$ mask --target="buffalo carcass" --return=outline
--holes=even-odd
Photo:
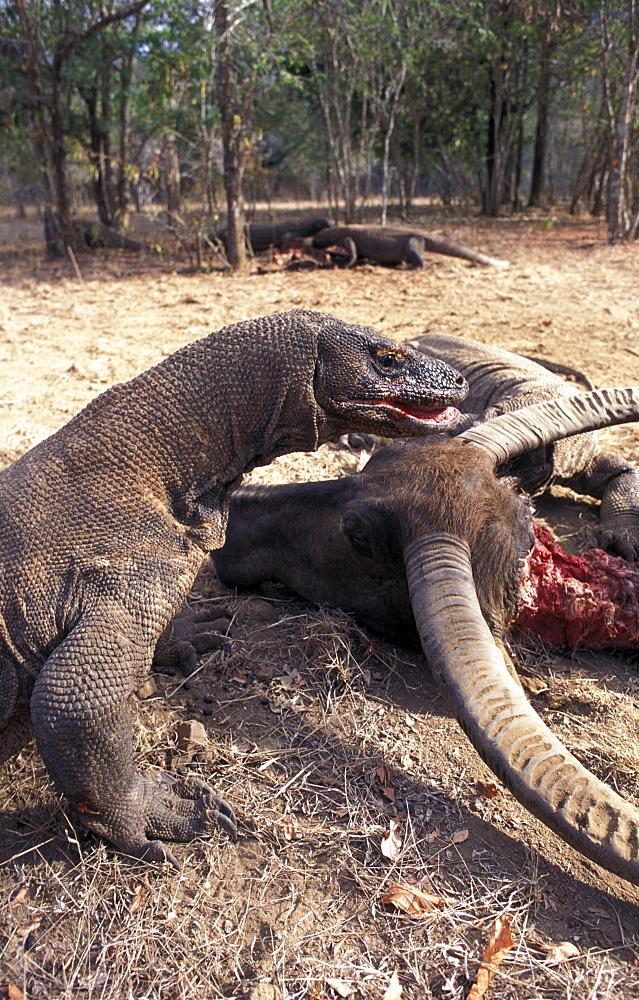
[[[516,605],[523,568],[533,540],[531,502],[496,477],[495,468],[525,451],[571,434],[639,418],[639,389],[603,390],[545,402],[492,419],[452,439],[390,446],[375,455],[362,474],[324,483],[247,488],[234,494],[225,546],[214,555],[222,582],[235,587],[252,587],[268,580],[280,581],[307,599],[341,606],[375,627],[397,636],[417,628],[424,653],[441,690],[479,754],[522,804],[586,857],[639,885],[639,811],[587,771],[551,732],[527,702],[504,644],[504,632]]]

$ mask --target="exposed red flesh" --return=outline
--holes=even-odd
[[[630,647],[639,643],[639,567],[600,549],[590,549],[577,556],[568,555],[545,527],[534,524],[535,545],[529,558],[527,574],[523,585],[521,602],[514,623],[521,631],[533,631],[546,641],[569,649],[582,648]]]

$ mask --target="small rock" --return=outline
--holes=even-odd
[[[208,745],[209,741],[208,735],[202,723],[197,720],[192,719],[179,722],[176,728],[177,744],[177,749],[182,752],[192,750],[196,746]]]
[[[248,603],[247,610],[252,618],[267,622],[273,622],[278,620],[279,614],[272,604],[254,597]]]
[[[272,983],[256,983],[250,990],[248,994],[245,994],[247,1000],[281,1000],[282,994],[280,990]]]
[[[258,664],[252,668],[254,676],[259,680],[266,681],[271,680],[276,676],[277,672],[276,668],[270,665],[262,664]]]
[[[157,693],[158,688],[155,678],[151,676],[142,683],[137,690],[137,697],[142,700],[148,699]]]
[[[192,754],[180,754],[178,755],[173,755],[171,759],[171,769],[179,773],[180,773],[180,768],[187,768],[192,762]]]

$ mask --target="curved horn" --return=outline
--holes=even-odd
[[[493,418],[458,435],[460,439],[480,445],[493,456],[496,467],[530,450],[576,434],[616,424],[639,420],[639,387],[597,390],[572,396],[546,400]]]
[[[472,575],[469,548],[465,542],[447,533],[429,534],[408,544],[404,552],[410,597],[424,653],[459,722],[482,758],[526,808],[585,856],[635,884],[639,884],[639,811],[591,774],[567,750],[536,714],[511,674],[481,614]]]

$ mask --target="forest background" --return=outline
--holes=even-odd
[[[572,213],[584,210],[606,217],[609,241],[636,237],[639,230],[639,137],[635,113],[639,46],[639,5],[633,0],[169,0],[66,0],[0,0],[0,204],[13,205],[20,216],[34,201],[45,217],[49,252],[61,251],[77,237],[71,219],[93,201],[102,225],[125,231],[131,226],[131,212],[151,203],[164,208],[183,241],[191,228],[199,248],[217,225],[229,226],[229,263],[242,268],[246,251],[242,236],[247,206],[284,199],[328,204],[335,218],[356,223],[372,202],[384,224],[391,197],[406,220],[417,197],[478,206],[485,216],[565,202]]]

